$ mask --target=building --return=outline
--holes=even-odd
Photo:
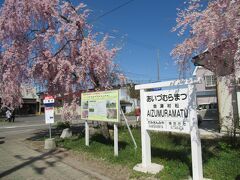
[[[15,109],[16,116],[17,115],[26,115],[33,114],[31,115],[39,114],[40,110],[40,100],[36,92],[36,89],[33,87],[26,86],[22,86],[21,89],[21,93],[23,102],[21,107]],[[4,111],[3,109],[2,115],[4,115]],[[1,101],[1,97],[0,99]]]
[[[219,60],[215,58],[207,51],[193,58],[193,63],[197,66],[201,66],[208,70],[217,74],[216,79],[216,89],[218,106],[218,110],[219,128],[221,132],[233,133],[234,129],[239,128],[239,120],[240,100],[240,86],[239,82],[240,76],[239,68],[235,68],[234,60],[230,61],[226,61],[227,57],[223,57],[223,58]],[[209,83],[211,83],[214,81],[209,79]]]
[[[202,126],[209,129],[219,129],[218,112],[217,103],[216,82],[216,77],[213,72],[201,66],[196,66],[192,76],[198,79],[201,79],[201,82],[198,84],[196,84],[196,96],[197,104],[198,120],[202,122]]]
[[[199,105],[210,104],[215,104],[217,103],[216,86],[216,77],[213,72],[200,66],[196,66],[194,72],[193,71],[193,76],[198,79],[199,78],[201,78],[201,83],[196,85],[197,93],[196,91],[197,99],[197,103],[199,107]]]
[[[139,106],[139,100],[136,98],[131,98],[129,94],[129,89],[127,88],[129,88],[127,85],[123,87],[120,87],[120,105],[124,113],[127,113],[134,112],[136,107]]]
[[[36,88],[32,87],[26,87],[26,86],[22,88],[22,96],[23,102],[22,106],[19,110],[19,114],[39,114],[40,110],[40,103],[41,103],[36,91]]]

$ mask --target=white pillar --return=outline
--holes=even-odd
[[[142,131],[141,135],[142,143],[142,166],[146,168],[151,165],[151,145],[149,133],[148,131],[144,129],[145,130],[140,130]]]
[[[85,145],[88,146],[89,146],[89,126],[87,121],[85,121]]]
[[[141,103],[141,135],[142,151],[142,166],[146,168],[150,166],[151,166],[151,141],[149,133],[146,129],[146,118],[144,112],[144,103]],[[140,90],[140,98],[141,102],[144,102],[144,90]]]
[[[118,156],[118,129],[117,124],[114,124],[114,156]]]
[[[198,123],[196,109],[196,99],[195,86],[193,85],[189,85],[189,90],[190,98],[189,102],[190,120],[190,127],[191,143],[192,161],[193,180],[203,180],[202,157],[202,155],[201,142],[200,135],[198,127]]]

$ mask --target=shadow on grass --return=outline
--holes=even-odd
[[[236,144],[233,144],[231,138],[232,137],[223,137],[220,139],[203,139],[201,140],[202,146],[202,150],[206,156],[207,155],[209,154],[207,153],[211,153],[217,156],[217,154],[221,151],[235,150],[239,150],[240,146],[240,137],[236,142]]]
[[[184,150],[174,150],[164,149],[153,147],[151,149],[152,157],[164,159],[169,160],[176,160],[184,163],[188,166],[189,170],[190,173],[192,170],[192,163],[190,158],[189,157],[189,153],[191,153],[191,152]]]
[[[161,159],[172,160],[181,162],[187,165],[191,176],[192,174],[192,170],[191,149],[191,145],[190,136],[186,135],[179,135],[168,133],[169,134],[166,133],[162,134],[152,134],[154,138],[154,142],[152,145],[151,151],[152,153],[152,157],[158,158]],[[212,158],[218,157],[218,154],[220,150],[220,148],[218,144],[218,140],[206,139],[202,140],[201,139],[202,151],[202,157],[203,163],[206,163]],[[158,143],[158,139],[160,139],[163,141],[163,145]],[[170,147],[167,146],[171,143]],[[165,145],[164,143],[165,141],[166,143]]]
[[[107,139],[101,134],[95,134],[91,137],[91,141],[96,141],[96,142],[110,146],[113,146],[114,142],[112,139]],[[119,141],[118,144],[119,150],[124,149],[125,149],[128,144],[128,143],[123,141]]]
[[[240,174],[236,176],[235,180],[240,180]]]

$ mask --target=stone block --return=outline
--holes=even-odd
[[[48,150],[52,150],[56,148],[56,146],[55,139],[53,138],[48,138],[50,139],[46,139],[45,142],[44,149]]]
[[[146,167],[145,167],[141,164],[137,164],[133,169],[133,170],[145,173],[156,174],[160,172],[162,170],[163,170],[164,167],[161,165],[153,163],[151,163],[151,164]]]
[[[68,128],[67,128],[63,130],[61,135],[60,138],[64,138],[62,139],[72,137],[72,131]]]

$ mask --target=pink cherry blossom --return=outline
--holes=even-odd
[[[92,25],[87,24],[87,19],[90,11],[87,9],[85,4],[81,3],[74,7],[69,1],[59,0],[5,0],[0,12],[0,42],[1,46],[0,57],[0,93],[3,105],[15,107],[20,106],[22,102],[21,91],[21,85],[27,84],[30,85],[38,85],[45,88],[46,94],[56,96],[67,97],[64,100],[65,104],[69,104],[73,107],[72,103],[76,102],[77,97],[69,97],[80,91],[97,87],[100,88],[110,88],[115,80],[124,80],[123,75],[116,70],[118,67],[113,60],[119,48],[109,48],[108,43],[108,36],[101,37],[92,33]]]
[[[184,33],[189,36],[181,43],[176,46],[171,53],[174,58],[178,64],[181,71],[182,72],[189,70],[189,63],[192,57],[193,57],[207,51],[211,56],[206,63],[210,69],[215,71],[218,76],[218,68],[224,64],[227,64],[229,69],[234,69],[232,64],[236,63],[234,67],[239,66],[240,58],[239,48],[240,20],[240,0],[210,0],[207,5],[205,1],[195,0],[190,0],[186,2],[187,7],[182,10],[178,10],[177,25],[173,29],[173,31],[178,31],[178,35],[183,35]]]

